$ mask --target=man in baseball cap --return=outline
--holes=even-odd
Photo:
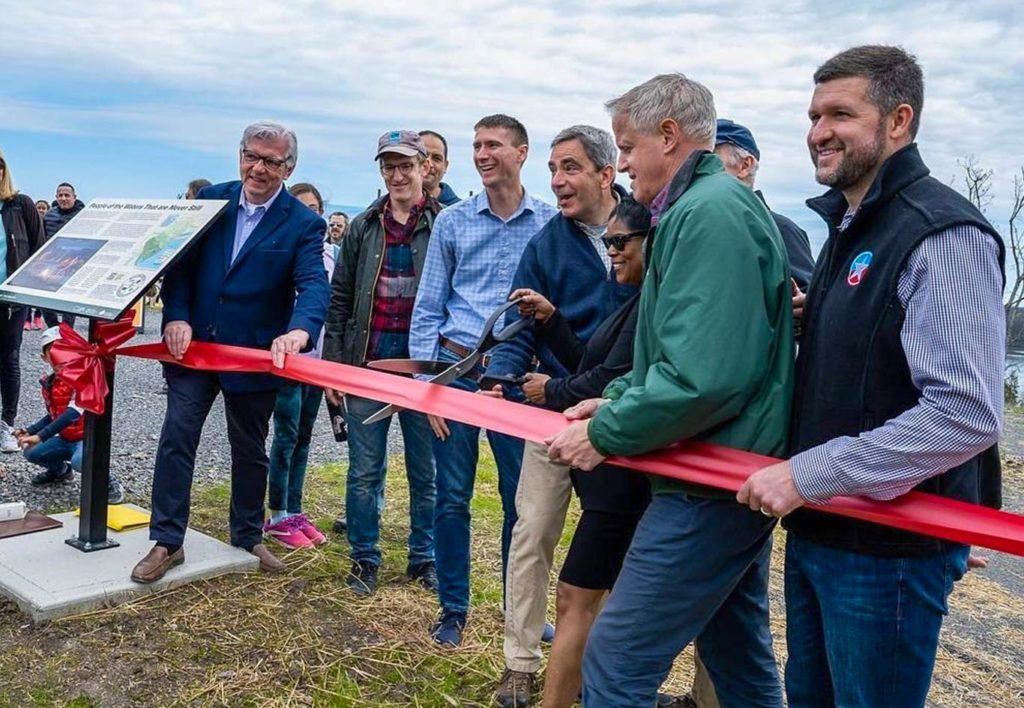
[[[750,129],[731,120],[719,118],[717,123],[714,153],[722,160],[725,170],[753,189],[760,160],[760,151]],[[801,291],[806,290],[814,267],[814,262],[807,234],[795,223],[786,217],[771,211],[772,216],[782,236],[787,252],[792,277]],[[765,201],[761,191],[754,190],[758,197]]]
[[[378,141],[378,148],[374,160],[380,160],[383,155],[391,154],[409,157],[420,156],[425,158],[427,153],[420,136],[417,132],[406,130],[395,130],[382,134]]]
[[[330,304],[325,329],[323,359],[358,366],[380,358],[409,358],[409,332],[413,308],[433,223],[442,206],[423,191],[427,152],[418,133],[407,130],[392,130],[380,136],[375,156],[387,193],[353,219],[342,245],[332,281]],[[346,517],[352,564],[346,583],[358,596],[374,593],[381,557],[379,543],[382,490],[387,466],[387,432],[391,418],[364,426],[363,421],[382,407],[382,403],[350,395],[344,397],[349,434]],[[435,476],[430,427],[424,414],[405,409],[396,414],[402,429],[409,489],[410,526],[407,576],[434,591],[437,586],[434,556],[433,516],[435,495]],[[329,390],[325,393],[331,404],[342,405],[342,393]]]

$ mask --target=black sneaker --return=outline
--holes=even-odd
[[[356,594],[363,597],[367,597],[373,594],[377,587],[377,566],[371,562],[367,561],[355,561],[352,565],[347,578],[347,585]]]
[[[443,646],[456,647],[461,644],[462,636],[466,623],[466,613],[454,610],[442,609],[438,620],[431,629],[431,636],[436,643]]]
[[[418,581],[424,588],[436,594],[438,590],[438,582],[435,563],[434,561],[427,561],[417,564],[408,566],[406,572],[407,578],[411,581]]]
[[[65,463],[61,472],[54,472],[48,469],[36,474],[31,480],[32,484],[38,486],[54,484],[62,484],[71,480],[73,473],[72,469],[69,464]]]
[[[335,519],[332,525],[332,531],[337,534],[342,535],[346,534],[347,530],[347,524],[346,520],[344,516]]]
[[[108,482],[108,505],[116,505],[124,502],[125,492],[122,484],[115,477],[111,476]]]
[[[677,696],[659,692],[657,695],[657,700],[656,704],[657,708],[697,708],[697,704],[690,693]]]

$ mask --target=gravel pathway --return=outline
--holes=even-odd
[[[160,363],[123,356],[118,360],[115,380],[113,437],[110,469],[125,484],[128,500],[148,507],[156,447],[166,408],[166,396],[161,393],[163,382]],[[27,463],[18,452],[0,456],[0,501],[25,501],[29,507],[49,511],[63,511],[78,507],[80,494],[79,477],[64,485],[39,488],[30,485],[30,478],[41,469]],[[195,483],[200,484],[229,476],[230,460],[222,399],[218,398],[206,423],[197,456]],[[44,414],[37,383],[47,367],[38,355],[39,331],[25,332],[22,350],[22,389],[17,424],[24,426],[37,420]],[[347,460],[347,445],[334,442],[325,406],[321,407],[310,450],[310,465]],[[147,314],[146,333],[136,337],[131,343],[146,343],[158,339],[160,314],[151,312]],[[390,432],[389,447],[393,453],[401,450],[401,438],[398,425],[393,425]],[[77,329],[84,333],[84,324]]]

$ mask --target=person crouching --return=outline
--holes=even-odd
[[[27,428],[15,430],[15,435],[27,461],[45,468],[31,479],[33,485],[42,485],[62,483],[70,480],[74,470],[80,472],[82,468],[84,421],[83,409],[76,405],[74,389],[60,375],[60,368],[51,360],[50,351],[53,343],[61,338],[58,327],[52,327],[43,332],[41,339],[41,358],[49,364],[53,371],[40,379],[41,391],[46,414]],[[108,489],[108,504],[120,504],[124,499],[124,490],[119,481],[111,474]]]

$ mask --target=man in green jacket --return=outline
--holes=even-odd
[[[720,160],[710,152],[716,134],[713,96],[704,86],[679,74],[658,76],[607,103],[620,153],[618,170],[630,174],[635,198],[649,204],[657,222],[641,297],[632,372],[608,385],[603,398],[585,401],[566,414],[579,420],[549,442],[550,457],[587,471],[609,455],[636,455],[684,440],[701,440],[775,456],[784,452],[787,440],[794,351],[788,268],[782,239],[767,209],[752,191],[726,173]],[[728,492],[656,478],[652,480],[653,501],[641,521],[613,592],[592,630],[583,662],[585,706],[650,706],[676,655],[694,640],[722,706],[782,706],[782,694],[772,650],[768,616],[767,581],[774,518],[737,506]]]

